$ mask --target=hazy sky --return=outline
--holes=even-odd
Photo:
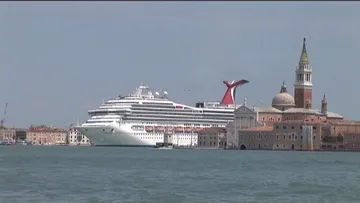
[[[226,88],[222,80],[247,79],[251,82],[237,90],[237,102],[241,104],[245,96],[249,104],[270,105],[273,96],[279,92],[283,79],[287,83],[289,92],[293,93],[294,72],[299,60],[303,37],[307,37],[307,45],[310,63],[313,69],[313,108],[320,108],[320,100],[326,91],[329,111],[334,111],[349,119],[360,119],[359,113],[360,95],[358,95],[360,67],[359,63],[360,51],[360,4],[355,2],[200,2],[43,2],[0,2],[0,83],[1,87],[0,106],[0,118],[6,101],[9,102],[6,126],[27,127],[32,124],[45,124],[63,126],[68,126],[77,120],[84,121],[87,117],[87,110],[98,107],[103,101],[117,95],[130,93],[142,81],[155,90],[167,89],[172,100],[191,105],[200,100],[221,100]],[[184,89],[192,90],[187,93]]]

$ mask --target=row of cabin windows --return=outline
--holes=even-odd
[[[280,129],[280,126],[278,125],[276,125],[276,129]],[[287,126],[284,125],[283,128],[284,130],[287,129]],[[316,126],[313,126],[313,130],[316,130]],[[291,126],[291,129],[295,129],[295,127],[293,126]],[[300,126],[300,129],[302,129],[302,126]]]
[[[156,139],[161,140],[164,138],[162,137],[139,137],[142,139],[150,139],[155,140]],[[192,139],[189,137],[179,137],[177,138],[176,136],[175,141],[176,139],[183,140],[190,140]],[[191,140],[195,140],[196,142],[196,139],[194,138]],[[171,137],[168,138],[171,139]]]
[[[143,135],[148,136],[163,136],[163,134],[149,133],[133,133],[133,135],[140,136],[145,136]],[[174,138],[180,137],[179,138],[186,136],[189,137],[191,137],[191,134],[177,134],[173,135]],[[197,139],[196,138],[195,134],[193,137],[192,135],[193,139]],[[169,135],[171,136],[167,136],[169,137],[169,139],[173,136]]]

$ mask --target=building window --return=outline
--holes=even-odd
[[[313,140],[315,140],[315,136],[313,136]]]
[[[286,126],[283,126],[283,129],[286,129]]]
[[[316,126],[313,126],[313,130],[316,130]]]
[[[289,136],[289,140],[291,140],[291,136]]]
[[[279,136],[277,136],[277,139],[279,139]]]
[[[279,129],[279,127],[280,126],[276,125],[276,129]]]
[[[294,129],[294,126],[290,127],[293,129]]]
[[[300,139],[303,139],[303,136],[301,136]]]
[[[284,140],[286,140],[286,136],[284,136]]]

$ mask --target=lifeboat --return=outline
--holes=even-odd
[[[160,126],[159,126],[154,129],[157,131],[164,131],[164,127]]]
[[[172,127],[166,127],[166,130],[171,131],[175,128]]]
[[[173,130],[178,131],[183,131],[183,128],[181,127],[177,127]]]
[[[151,126],[147,126],[146,129],[148,131],[152,131],[153,129],[153,127]]]
[[[188,128],[190,127],[183,129],[186,131],[192,131],[192,128]]]

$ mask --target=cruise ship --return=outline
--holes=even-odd
[[[236,88],[249,82],[247,80],[231,81],[231,83],[223,81],[227,88],[225,93],[221,102],[214,102],[204,101],[196,103],[195,107],[174,102],[168,98],[168,92],[154,92],[147,86],[142,84],[138,87],[130,94],[105,101],[96,109],[88,111],[89,119],[84,123],[75,127],[79,131],[88,137],[95,146],[154,146],[158,143],[163,142],[165,133],[170,133],[169,140],[176,146],[195,146],[197,142],[197,132],[205,128],[214,127],[225,127],[228,123],[233,121],[235,105],[234,100]]]

